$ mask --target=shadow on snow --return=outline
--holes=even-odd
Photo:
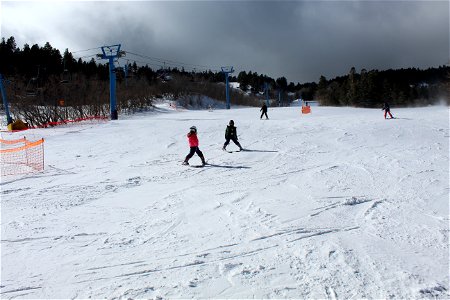
[[[273,150],[265,150],[249,149],[244,149],[241,151],[248,152],[264,152],[275,153],[279,151]]]
[[[215,167],[231,169],[250,169],[250,167],[244,166],[236,166],[224,165],[220,165],[208,163],[208,164],[205,165],[205,167]]]

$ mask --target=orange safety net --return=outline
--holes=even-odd
[[[309,106],[302,106],[302,114],[306,114],[311,113],[311,107]]]
[[[87,121],[107,121],[109,117],[101,116],[91,116],[89,117],[72,119],[67,119],[59,121],[53,122],[48,122],[40,125],[34,126],[28,126],[18,129],[15,128],[14,123],[9,124],[8,127],[8,131],[11,132],[17,132],[26,130],[31,129],[43,128],[52,127],[60,125],[67,125],[67,124],[80,122]],[[17,121],[15,122],[19,121],[21,120],[15,120]],[[23,122],[20,123],[24,124]]]
[[[102,116],[92,116],[83,118],[78,118],[71,120],[67,119],[65,120],[53,122],[49,122],[44,124],[32,127],[28,127],[31,129],[42,128],[53,127],[59,125],[66,125],[66,124],[79,122],[93,120],[98,120],[103,121],[108,120],[108,117]]]
[[[0,139],[0,151],[1,173],[2,176],[7,175],[11,175],[24,174],[36,171],[42,171],[44,168],[44,139],[32,142],[28,141],[25,137],[21,139],[13,140],[6,140]]]

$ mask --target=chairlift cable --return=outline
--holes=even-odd
[[[160,64],[152,63],[151,63],[147,61],[133,60],[134,62],[141,63],[147,65],[151,65],[155,66],[160,67]],[[125,59],[123,58],[118,58],[121,59]]]
[[[157,61],[163,63],[167,63],[177,65],[186,65],[190,66],[199,67],[207,69],[217,69],[221,67],[216,66],[208,66],[196,64],[186,63],[181,62],[168,59],[161,58],[157,58],[144,55],[132,52],[126,51],[125,52],[129,54],[138,56],[144,58]]]
[[[157,67],[161,70],[162,69],[163,69],[162,65],[160,64],[159,64],[152,62],[139,60],[131,59],[133,62],[140,63],[144,65],[149,65]],[[196,68],[184,68],[186,69],[184,70],[188,69],[192,70]],[[128,61],[130,61],[130,59],[125,59]],[[119,59],[123,59],[125,58],[121,58]]]
[[[71,52],[72,54],[75,53],[88,51],[93,50],[102,49],[100,47],[96,47],[96,48],[85,49],[83,50],[79,50]]]
[[[83,59],[95,56],[98,54],[91,54],[93,55],[88,55],[79,57],[77,58],[75,57],[73,58],[78,60],[79,59]]]
[[[186,70],[195,71],[193,72],[211,71],[216,73],[220,72],[220,71],[216,69],[206,68],[200,68],[185,66],[181,66],[182,67]],[[155,66],[159,67],[159,69],[164,69],[162,65],[152,62],[139,60],[131,59],[132,61],[143,64]],[[171,63],[170,67],[176,67],[176,68],[180,67],[180,65],[173,64],[173,66]],[[140,57],[147,58],[144,56],[138,55]],[[161,61],[163,63],[167,61]]]

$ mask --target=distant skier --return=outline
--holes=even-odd
[[[388,113],[391,119],[394,118],[391,113],[390,111],[390,107],[388,103],[386,102],[385,102],[382,109],[383,110],[385,111],[384,116],[385,120]]]
[[[243,149],[238,141],[237,132],[236,128],[234,125],[234,121],[232,120],[230,120],[225,132],[225,138],[226,140],[223,146],[223,150],[226,150],[226,148],[230,141],[231,139],[239,148],[239,150],[243,150]]]
[[[206,163],[203,154],[200,150],[199,147],[199,143],[197,135],[197,129],[195,126],[191,126],[193,127],[190,127],[190,131],[187,135],[189,144],[190,150],[189,154],[186,157],[183,163],[183,165],[189,165],[189,159],[196,153],[200,158],[202,162],[203,167]]]
[[[267,107],[265,103],[264,103],[261,109],[259,110],[262,112],[260,118],[261,120],[263,116],[264,115],[265,115],[267,120],[268,118],[269,120],[267,113]]]

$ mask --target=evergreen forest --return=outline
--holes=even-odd
[[[73,54],[67,49],[62,53],[48,42],[43,46],[26,44],[21,48],[17,46],[14,37],[2,38],[0,45],[0,72],[12,115],[23,120],[33,127],[53,121],[81,118],[89,116],[109,116],[109,67],[107,61],[94,57],[76,59]],[[348,106],[374,108],[380,107],[384,101],[389,102],[393,106],[422,106],[444,101],[449,105],[450,79],[450,66],[431,67],[423,70],[416,68],[380,70],[357,70],[349,65],[349,73],[332,79],[321,76],[317,82],[298,83],[288,82],[285,77],[275,79],[265,75],[250,71],[242,71],[229,77],[229,82],[238,82],[241,89],[230,89],[231,104],[237,105],[260,106],[262,101],[270,99],[270,106],[288,106],[294,99],[316,100],[323,106]],[[153,68],[131,60],[125,64],[113,66],[116,75],[117,109],[119,113],[130,113],[150,109],[155,99],[166,98],[176,100],[183,106],[198,106],[201,102],[201,97],[208,97],[220,101],[225,101],[225,74],[217,70],[186,70],[182,67]]]

